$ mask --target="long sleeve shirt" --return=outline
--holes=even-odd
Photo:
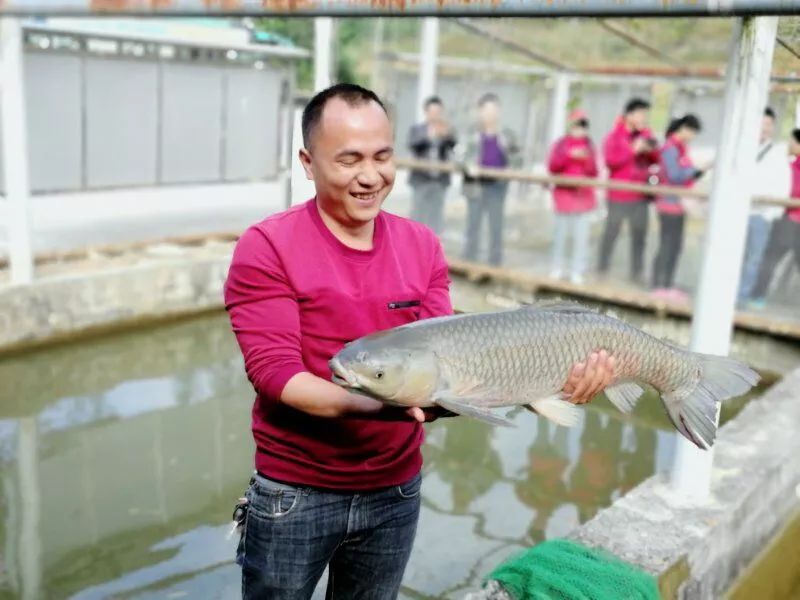
[[[650,174],[649,170],[651,166],[658,163],[659,157],[658,151],[654,150],[638,154],[634,152],[634,142],[637,137],[641,137],[645,139],[654,139],[652,133],[648,128],[637,133],[628,129],[622,117],[617,119],[613,129],[605,139],[603,145],[603,157],[609,172],[609,179],[614,180],[642,184],[647,182]],[[645,193],[623,190],[609,190],[607,196],[609,201],[622,202],[628,202],[641,201],[645,199]]]
[[[570,136],[565,136],[556,142],[552,147],[548,162],[548,169],[551,174],[578,177],[586,177],[593,178],[598,176],[597,159],[594,147],[589,138],[578,138]],[[563,213],[587,212],[594,209],[596,205],[594,188],[584,187],[574,187],[559,185],[553,189],[553,196],[556,212]],[[586,157],[573,157],[571,153],[576,149],[586,150]]]
[[[661,151],[661,184],[671,186],[681,186],[689,188],[693,185],[700,173],[693,164],[688,153],[686,146],[675,137],[671,137],[667,141]],[[672,195],[668,196],[659,196],[656,203],[658,212],[666,214],[684,214],[684,209],[679,196]]]
[[[251,226],[237,242],[225,287],[225,304],[244,359],[245,370],[257,394],[252,414],[252,430],[256,444],[255,467],[263,475],[286,483],[331,489],[368,490],[397,485],[413,477],[421,468],[422,425],[413,422],[344,417],[322,419],[297,410],[279,401],[284,387],[294,375],[306,371],[325,379],[332,378],[327,362],[348,342],[368,334],[426,318],[451,314],[448,269],[439,241],[426,227],[382,211],[376,218],[372,250],[362,251],[347,247],[332,234],[322,220],[314,199]]]

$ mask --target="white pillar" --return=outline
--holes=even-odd
[[[333,81],[333,57],[334,51],[333,28],[333,17],[317,17],[314,19],[315,27],[314,66],[314,91],[318,92],[330,86]]]
[[[30,282],[33,277],[33,256],[31,242],[29,207],[29,183],[26,114],[25,110],[22,34],[19,18],[5,17],[0,20],[0,103],[2,115],[2,150],[5,178],[5,195],[8,211],[7,219],[11,280],[12,284],[22,284]]]
[[[548,134],[548,144],[551,145],[565,134],[567,123],[567,109],[569,100],[570,80],[570,76],[564,73],[560,73],[554,76],[554,84],[552,92],[551,114],[550,116]]]
[[[718,355],[728,355],[752,192],[752,177],[758,146],[759,129],[767,96],[778,21],[778,17],[748,17],[737,19],[726,81],[725,113],[722,128],[723,133],[715,166],[711,192],[709,214],[703,251],[699,286],[694,305],[691,347],[694,351]],[[709,495],[713,452],[699,450],[679,435],[671,477],[674,490],[684,498],[703,502]]]
[[[417,112],[418,121],[422,121],[424,117],[424,111],[423,104],[426,99],[436,93],[436,86],[439,28],[438,17],[427,17],[423,20],[420,55],[418,89],[417,100]]]

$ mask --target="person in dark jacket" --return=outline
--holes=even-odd
[[[409,147],[414,158],[421,160],[446,162],[450,160],[452,151],[456,144],[456,138],[445,117],[444,107],[440,98],[434,96],[427,99],[424,104],[425,114],[425,122],[412,126],[409,135]],[[450,173],[423,169],[413,169],[408,179],[413,191],[413,201],[411,218],[428,226],[438,235],[442,233],[444,226],[444,202],[446,191],[450,183]]]
[[[651,167],[658,164],[658,144],[653,134],[647,127],[650,105],[648,101],[635,97],[627,103],[623,115],[618,118],[613,129],[606,138],[603,145],[603,155],[609,171],[609,179],[645,185],[649,180]],[[649,204],[647,196],[641,192],[621,190],[609,190],[607,206],[608,214],[601,242],[598,270],[601,274],[607,273],[614,247],[623,221],[627,221],[631,237],[630,279],[639,284],[642,279]]]
[[[689,300],[686,294],[673,286],[677,262],[682,249],[685,220],[685,209],[680,195],[658,196],[656,203],[660,226],[660,243],[653,265],[652,284],[654,296],[684,302]],[[688,188],[704,173],[693,164],[688,152],[688,146],[701,129],[701,121],[694,115],[688,114],[672,121],[666,132],[666,140],[660,154],[660,184]]]
[[[595,189],[591,187],[574,187],[563,185],[556,185],[553,190],[553,197],[555,212],[555,225],[551,271],[551,277],[562,278],[567,238],[571,236],[573,240],[573,247],[570,274],[570,280],[577,284],[583,283],[583,279],[588,251],[591,213],[596,207]],[[587,114],[582,109],[577,109],[569,115],[569,132],[554,144],[551,150],[548,162],[548,170],[555,175],[589,178],[594,178],[598,176],[597,158],[594,146],[589,136],[589,123]]]

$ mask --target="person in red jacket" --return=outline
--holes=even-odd
[[[617,119],[614,127],[605,140],[603,146],[603,155],[611,180],[641,184],[646,184],[649,180],[651,168],[659,163],[658,142],[647,127],[650,104],[646,100],[635,98],[627,103],[623,115]],[[627,221],[631,238],[630,279],[637,283],[642,283],[644,253],[648,220],[648,197],[641,192],[618,190],[609,190],[607,196],[608,214],[601,242],[598,270],[601,274],[607,274],[614,247],[623,221]]]
[[[682,249],[685,218],[685,210],[680,196],[658,196],[656,203],[660,226],[660,244],[653,264],[652,283],[654,296],[683,302],[688,301],[688,295],[672,286],[679,256]],[[672,121],[666,132],[666,141],[661,150],[660,184],[681,187],[691,187],[704,171],[695,167],[688,153],[688,146],[701,129],[701,121],[694,115],[688,114]]]
[[[788,207],[782,217],[773,224],[756,283],[752,293],[752,300],[747,304],[748,308],[760,309],[764,307],[766,295],[777,267],[787,253],[793,252],[796,266],[800,269],[800,208],[794,207]],[[791,198],[800,199],[800,129],[794,129],[789,142],[789,153],[794,159],[791,165]]]
[[[420,510],[423,423],[439,414],[431,409],[387,407],[377,400],[352,393],[332,382],[328,362],[345,344],[362,336],[423,319],[452,314],[447,263],[437,236],[428,227],[381,210],[395,180],[393,129],[382,101],[373,92],[352,84],[338,84],[315,95],[303,111],[301,163],[315,187],[316,197],[249,227],[236,244],[225,287],[225,305],[256,396],[252,414],[256,474],[235,514],[242,528],[236,559],[242,570],[242,597],[246,600],[309,600],[324,570],[329,567],[328,596],[332,600],[395,600],[410,555]],[[566,374],[564,390],[575,403],[584,403],[612,381],[614,359],[601,350]]]
[[[555,222],[551,272],[551,277],[562,278],[567,238],[572,236],[573,244],[570,278],[573,283],[582,283],[585,269],[588,250],[591,211],[596,207],[595,190],[590,187],[572,187],[558,184],[553,191],[553,198],[555,210]],[[598,173],[595,149],[588,135],[589,122],[587,115],[583,110],[577,109],[570,114],[569,119],[570,126],[567,135],[558,140],[552,147],[548,163],[549,170],[551,174],[577,177],[596,177]]]

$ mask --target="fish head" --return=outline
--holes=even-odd
[[[435,355],[429,349],[400,344],[386,344],[379,340],[364,338],[348,345],[329,361],[335,383],[372,396],[388,404],[404,406],[410,406],[420,404],[431,397],[437,386],[439,371]]]

